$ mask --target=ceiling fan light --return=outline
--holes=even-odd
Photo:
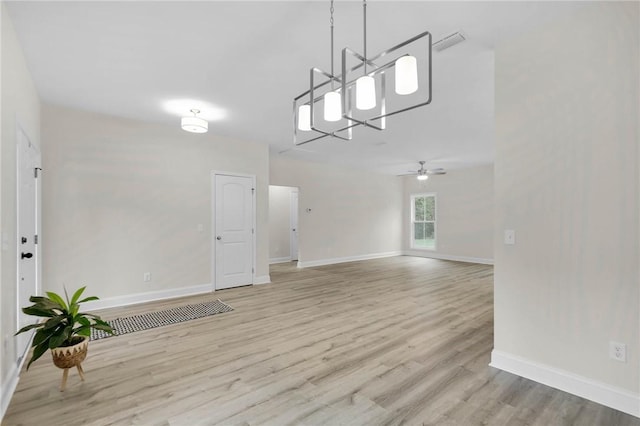
[[[428,179],[428,175],[424,174],[419,174],[417,177],[418,180],[420,181],[424,181]]]
[[[342,117],[342,109],[341,98],[340,93],[334,91],[332,92],[327,92],[324,96],[324,120],[332,122],[339,121]]]
[[[302,131],[311,131],[311,109],[310,105],[301,105],[298,110],[298,129]]]
[[[370,110],[376,106],[376,100],[375,81],[373,77],[369,76],[362,76],[356,80],[356,108],[360,110]]]
[[[205,120],[195,116],[191,117],[183,117],[181,120],[181,126],[183,130],[194,133],[206,133],[208,130],[208,122]]]
[[[406,55],[408,56],[403,56],[397,59],[395,63],[395,90],[398,95],[407,95],[416,92],[418,89],[418,84],[417,61],[414,56]]]

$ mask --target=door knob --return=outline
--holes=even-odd
[[[221,240],[223,238],[221,236],[217,236],[216,238],[217,240]]]
[[[21,243],[23,244],[27,243],[27,238],[25,237],[21,237]]]
[[[294,232],[297,230],[294,228],[291,230]]]
[[[23,253],[25,252],[21,253],[21,258],[23,259],[28,258],[26,259],[32,258],[33,254],[31,253]]]

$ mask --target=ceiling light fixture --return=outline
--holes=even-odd
[[[342,72],[343,92],[356,80],[355,98],[356,110],[369,112],[365,114],[357,111],[353,114],[344,113],[344,117],[358,124],[378,130],[385,130],[387,117],[414,109],[431,103],[432,95],[432,35],[426,31],[401,43],[370,57],[367,51],[367,0],[363,0],[363,55],[347,47],[342,50]],[[387,74],[393,75],[394,90],[389,92],[386,82]],[[419,75],[418,68],[419,64],[424,69],[423,73]],[[343,99],[344,104],[353,101],[349,99]],[[388,103],[394,109],[388,110]]]
[[[335,75],[334,64],[334,0],[330,4],[330,57],[331,71],[327,72],[315,67],[310,69],[310,85],[309,89],[295,98],[293,104],[294,144],[300,145],[328,136],[335,137],[344,140],[351,140],[351,129],[355,124],[344,118],[343,113],[344,109],[342,83],[339,77]],[[309,134],[302,134],[298,132],[312,132]],[[316,113],[322,110],[322,114]],[[349,104],[346,108],[350,108]]]
[[[363,75],[356,80],[356,107],[360,110],[370,110],[376,106],[376,98],[375,81],[373,77],[367,75],[367,29],[366,6],[366,0],[363,0],[363,54],[364,58],[362,62],[364,69]]]
[[[331,74],[316,68],[310,70],[310,86],[309,90],[294,98],[294,145],[302,145],[329,136],[345,140],[352,139],[352,128],[361,125],[378,130],[385,130],[387,117],[430,104],[432,97],[432,35],[426,31],[371,57],[367,57],[367,0],[363,0],[363,56],[349,48],[343,48],[341,74],[336,76],[333,69],[333,1],[331,1]],[[324,124],[314,116],[315,105],[320,102],[324,102]],[[391,75],[395,86],[393,91],[388,94],[386,81],[387,73]],[[299,132],[313,132],[308,139],[301,138]],[[342,103],[341,108],[334,106],[338,100]],[[387,100],[393,109],[387,111]],[[333,87],[335,83],[341,84],[338,88]],[[317,76],[326,80],[319,82]],[[332,128],[326,125],[335,123]],[[418,73],[420,67],[424,70]]]
[[[193,115],[191,118],[191,116],[183,117],[181,120],[181,126],[183,130],[194,133],[206,133],[208,130],[208,122],[202,118],[196,117],[201,111],[195,108],[190,110]]]

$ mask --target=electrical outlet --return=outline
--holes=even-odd
[[[151,274],[150,272],[146,272],[145,274],[144,272],[143,278],[144,282],[150,282],[151,280]]]
[[[626,344],[618,342],[610,341],[609,350],[609,355],[611,359],[622,362],[626,362]]]

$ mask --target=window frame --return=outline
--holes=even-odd
[[[410,248],[416,250],[423,250],[436,251],[438,243],[438,233],[437,229],[438,215],[438,206],[437,193],[431,192],[427,193],[416,193],[410,195],[410,201],[411,205],[410,210]],[[427,247],[417,247],[415,244],[415,223],[430,223],[433,222],[434,228],[434,243],[433,248]],[[434,201],[434,216],[433,221],[415,221],[415,202],[416,198],[420,198],[423,197],[433,197]]]

